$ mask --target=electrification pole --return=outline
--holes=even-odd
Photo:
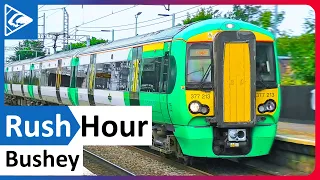
[[[143,12],[138,12],[135,16],[136,20],[135,27],[135,36],[137,36],[138,35],[137,30],[138,16]]]
[[[63,9],[63,49],[67,49],[69,33],[69,16],[67,12],[65,6]]]
[[[176,26],[175,25],[175,14],[170,14],[172,15],[166,14],[159,14],[157,15],[166,17],[171,16],[172,18],[172,27]]]
[[[43,34],[45,34],[45,12],[43,15]],[[45,36],[43,38],[43,45],[44,47]]]

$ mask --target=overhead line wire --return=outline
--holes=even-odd
[[[135,5],[133,6],[132,6],[128,8],[117,11],[107,15],[103,16],[87,22],[83,23],[82,24],[69,29],[70,30],[83,25],[86,24],[99,20],[112,15],[125,11],[133,8],[139,5]]]
[[[80,27],[83,28],[108,28],[121,27],[126,26],[135,25],[135,23],[130,23],[132,24],[126,24],[113,26],[105,27]],[[152,19],[151,19],[139,22],[137,23],[140,24],[147,22],[156,20],[165,18],[167,17],[160,17]],[[191,9],[193,9],[197,7],[201,6],[203,5],[198,5],[196,6],[195,6],[191,8],[177,12],[178,13],[172,13],[175,14],[181,13],[187,11]]]

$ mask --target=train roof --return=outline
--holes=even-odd
[[[187,40],[191,37],[197,34],[199,34],[207,32],[214,30],[224,30],[228,31],[232,30],[236,31],[241,30],[248,30],[258,32],[264,34],[265,34],[273,39],[274,39],[274,35],[269,31],[268,30],[253,24],[249,23],[240,20],[221,18],[214,18],[216,19],[211,19],[200,21],[189,26],[175,36],[174,39],[182,39]],[[228,24],[232,24],[234,28],[229,29],[226,25]]]
[[[144,44],[154,42],[179,38],[188,39],[194,35],[216,29],[217,30],[221,29],[225,24],[230,23],[234,24],[236,28],[241,29],[247,29],[263,33],[269,36],[274,39],[273,34],[267,30],[260,27],[243,21],[231,19],[225,19],[210,19],[186,25],[182,25],[162,30],[132,37],[118,40],[112,42],[100,44],[68,51],[61,52],[51,55],[21,61],[10,64],[6,63],[5,66],[13,66],[17,64],[23,64],[31,62],[39,62],[47,60],[64,58],[69,57],[76,55],[87,54],[119,48],[137,45],[138,44]]]
[[[128,38],[118,40],[105,44],[100,45],[102,46],[92,46],[86,49],[82,52],[79,54],[87,54],[89,53],[102,51],[114,49],[124,47],[132,46],[138,44],[142,44],[170,39],[171,39],[178,33],[183,30],[186,26],[187,25],[183,26],[177,26],[170,28],[149,33]]]
[[[35,60],[35,62],[43,61],[47,60],[56,59],[68,57],[72,57],[73,56],[79,52],[83,51],[89,47],[82,47],[84,48],[80,48],[67,51],[60,52],[52,55],[42,57]]]

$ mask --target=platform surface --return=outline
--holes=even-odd
[[[315,127],[314,123],[305,123],[305,121],[295,120],[285,119],[281,119],[278,123],[278,127],[276,139],[282,141],[305,145],[315,146]]]
[[[85,167],[83,167],[83,175],[86,176],[95,176],[95,174],[94,174]]]

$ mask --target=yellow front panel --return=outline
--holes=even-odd
[[[191,37],[188,39],[187,40],[188,43],[193,42],[204,42],[213,41],[216,34],[222,31],[220,30],[213,30],[211,31],[205,32]],[[257,43],[258,42],[260,41],[265,42],[273,42],[273,39],[270,37],[264,34],[258,32],[250,31],[255,35]],[[244,29],[240,29],[245,31],[247,31]]]
[[[193,117],[198,116],[213,116],[214,114],[214,93],[213,91],[207,92],[202,91],[198,90],[187,90],[186,92],[186,96],[187,106],[187,108],[192,101],[197,101],[204,105],[206,105],[208,106],[210,110],[208,114],[207,115],[197,114],[192,114],[190,111],[190,113]]]
[[[267,100],[271,99],[275,101],[277,106],[279,102],[278,95],[279,89],[277,88],[273,89],[265,89],[261,91],[257,91],[256,94],[256,114],[259,115],[272,115],[276,112],[275,111],[271,112],[267,112],[262,114],[258,112],[258,111],[257,107],[261,104],[265,103]],[[279,107],[277,107],[275,108],[277,109]]]
[[[251,90],[250,81],[251,76],[250,71],[250,58],[249,43],[225,43],[224,62],[224,123],[237,123],[250,122],[251,120],[250,114],[251,110],[251,98],[250,94]]]

